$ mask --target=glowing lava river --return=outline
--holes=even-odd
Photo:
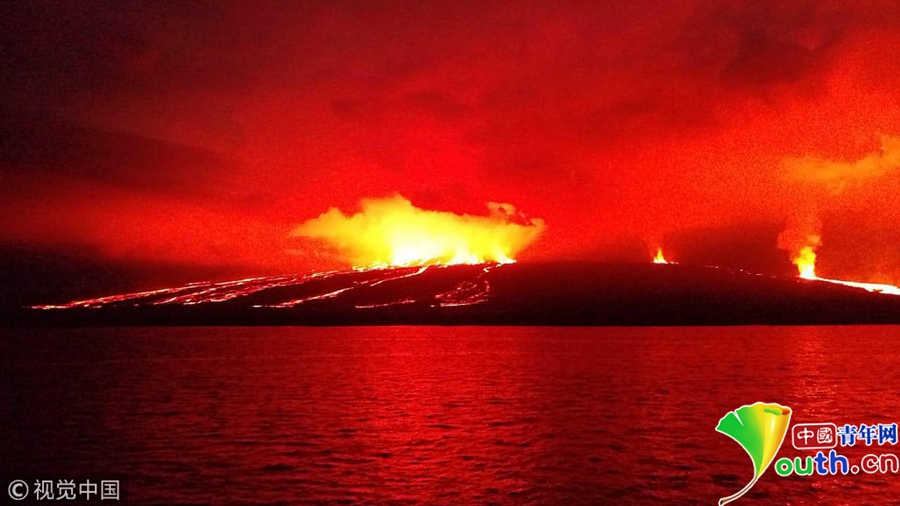
[[[26,325],[407,325],[695,325],[900,323],[900,297],[870,292],[868,287],[773,277],[726,269],[669,263],[611,264],[584,262],[494,263],[374,268],[208,282],[24,308],[12,315],[14,322]]]
[[[231,302],[255,308],[291,308],[323,301],[343,301],[357,309],[369,309],[417,303],[424,303],[432,307],[447,307],[471,305],[486,302],[491,287],[485,278],[491,270],[504,264],[489,264],[446,266],[441,265],[398,267],[380,269],[346,270],[297,275],[258,277],[222,282],[200,282],[174,287],[73,301],[64,304],[32,306],[32,309],[52,310],[57,309],[166,306],[187,306]],[[426,279],[425,285],[432,289],[407,291],[410,278]],[[398,289],[403,291],[404,297],[397,298]]]

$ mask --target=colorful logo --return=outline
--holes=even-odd
[[[792,412],[790,408],[776,404],[758,402],[751,405],[746,405],[728,413],[719,421],[716,431],[729,436],[741,446],[751,458],[754,466],[754,477],[745,487],[735,494],[719,499],[719,506],[723,506],[741,497],[751,489],[770,465],[781,447],[788,429]]]

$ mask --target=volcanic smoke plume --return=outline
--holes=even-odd
[[[873,180],[887,175],[900,167],[900,137],[888,136],[881,136],[881,148],[879,152],[870,153],[857,160],[849,162],[832,160],[809,156],[805,157],[789,159],[785,161],[785,168],[793,179],[803,182],[828,184],[832,193],[840,193],[846,186]]]
[[[778,237],[778,248],[788,252],[793,262],[798,268],[800,277],[807,279],[815,279],[816,248],[821,245],[821,223],[814,214],[810,214],[800,219],[794,218],[787,227]]]
[[[319,240],[334,248],[342,259],[357,267],[445,264],[471,264],[487,262],[508,263],[541,234],[545,227],[543,220],[529,218],[519,212],[510,204],[488,203],[489,216],[460,215],[449,212],[419,209],[404,197],[398,195],[391,198],[365,199],[361,202],[361,211],[349,216],[334,208],[298,226],[291,235]]]
[[[785,160],[784,164],[789,180],[807,185],[801,193],[812,197],[803,205],[798,206],[802,213],[789,219],[788,227],[778,236],[778,248],[788,252],[793,262],[798,268],[800,276],[807,279],[815,279],[816,250],[822,243],[822,225],[819,214],[820,209],[826,211],[836,200],[849,193],[855,193],[868,184],[891,174],[900,168],[900,137],[882,136],[880,151],[870,153],[854,161],[832,160],[810,156]]]

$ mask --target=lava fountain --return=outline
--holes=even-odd
[[[866,290],[870,292],[892,295],[900,295],[900,287],[888,284],[866,283],[824,278],[818,276],[815,269],[816,259],[815,247],[819,241],[817,236],[816,241],[812,244],[802,247],[792,261],[797,267],[799,271],[799,277],[808,280],[819,281],[843,285]]]
[[[462,215],[449,212],[421,209],[402,196],[398,195],[391,198],[363,200],[357,214],[347,215],[333,207],[316,218],[307,221],[295,228],[291,235],[312,239],[331,248],[342,259],[354,267],[363,269],[408,266],[495,263],[513,263],[516,255],[534,241],[545,228],[543,220],[526,217],[510,204],[487,203],[489,214],[485,216]]]
[[[655,256],[653,259],[653,263],[656,264],[669,264],[670,262],[666,260],[663,253],[662,248],[657,248],[657,251]]]
[[[816,253],[813,246],[805,246],[800,250],[798,254],[793,260],[799,271],[799,277],[804,279],[813,280],[817,279],[815,272]]]

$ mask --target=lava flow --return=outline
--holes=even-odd
[[[183,305],[238,302],[256,308],[289,308],[320,303],[352,304],[355,309],[362,310],[417,303],[435,307],[449,307],[479,304],[488,300],[490,289],[486,276],[491,270],[501,265],[515,262],[514,257],[538,237],[544,229],[544,221],[527,217],[508,204],[488,203],[489,216],[460,215],[448,212],[419,209],[400,195],[392,198],[363,200],[360,213],[349,216],[334,208],[296,228],[292,235],[316,240],[337,252],[352,268],[312,274],[249,278],[223,282],[200,282],[176,287],[79,300],[63,304],[33,306],[33,309],[56,309]],[[427,289],[415,288],[415,296],[406,295],[403,289],[410,285],[410,278],[425,278],[421,285]],[[450,272],[443,267],[459,266]]]
[[[800,249],[797,255],[793,260],[799,271],[799,277],[808,280],[819,281],[842,285],[866,290],[870,292],[892,295],[900,295],[900,287],[887,284],[865,283],[818,277],[815,268],[816,258],[815,247],[811,245],[807,245]]]
[[[490,287],[485,275],[502,264],[461,265],[448,269],[440,265],[358,270],[350,269],[299,275],[261,277],[221,282],[200,282],[175,287],[74,301],[64,304],[31,306],[32,309],[91,309],[119,307],[181,306],[230,304],[260,308],[286,309],[323,303],[351,304],[356,310],[364,310],[417,303],[437,308],[474,305],[488,301]]]

